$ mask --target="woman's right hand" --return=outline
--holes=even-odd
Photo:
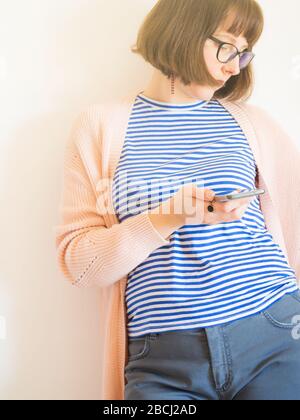
[[[190,183],[183,186],[168,200],[160,205],[163,211],[169,211],[169,214],[176,215],[182,218],[183,225],[187,225],[208,224],[213,225],[226,222],[230,222],[240,220],[243,216],[254,197],[248,197],[241,199],[232,200],[227,202],[212,202],[215,196],[215,192],[207,188],[199,188],[194,183]],[[209,204],[212,204],[214,208],[214,212],[209,212],[208,209]],[[241,190],[236,190],[233,192],[238,192]]]

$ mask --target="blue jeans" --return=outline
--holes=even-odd
[[[142,337],[128,337],[128,361],[125,367],[125,400],[300,400],[300,289],[295,292],[286,294],[260,313],[213,327],[148,334]]]

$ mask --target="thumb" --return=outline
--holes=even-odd
[[[215,192],[214,191],[207,188],[204,191],[204,200],[208,201],[212,201],[213,200],[215,196]]]

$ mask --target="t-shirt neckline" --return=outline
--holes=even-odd
[[[197,102],[184,104],[184,103],[180,104],[176,104],[163,102],[148,98],[148,97],[144,95],[143,95],[141,91],[137,96],[138,98],[149,105],[151,105],[158,108],[168,110],[192,110],[199,107],[204,107],[212,100],[201,100],[197,101]]]

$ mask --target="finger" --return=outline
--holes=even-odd
[[[231,211],[242,209],[240,210],[247,209],[249,205],[249,200],[242,199],[244,200],[235,200],[239,202],[237,204],[232,206],[230,212],[233,212]]]
[[[224,209],[225,209],[230,212],[242,207],[245,206],[247,207],[252,200],[252,197],[244,197],[246,198],[235,199],[225,203]],[[241,189],[237,189],[234,193],[238,193],[242,191]]]
[[[245,206],[239,206],[241,207],[232,210],[229,214],[230,215],[236,215],[234,216],[238,219],[241,219],[244,215],[247,209],[248,205],[243,205]]]
[[[212,201],[215,195],[215,192],[212,190],[208,188],[200,188],[196,186],[198,185],[193,184],[191,189],[193,197],[197,198],[197,199],[205,201]]]
[[[205,188],[204,191],[204,199],[205,201],[209,201],[209,202],[213,201],[213,200],[215,196],[215,191],[207,188]]]

